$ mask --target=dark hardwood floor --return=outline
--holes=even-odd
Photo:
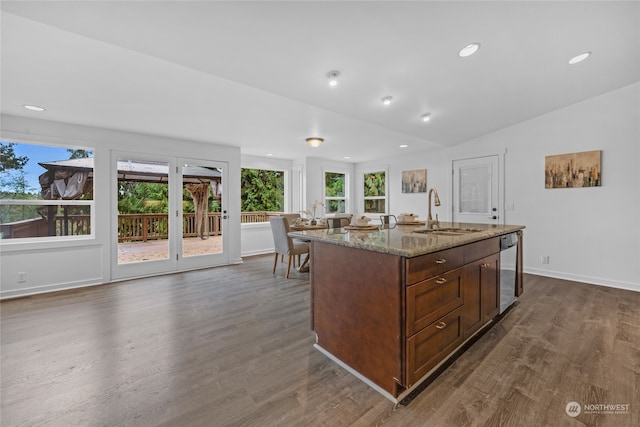
[[[285,268],[279,267],[275,276],[271,274],[272,255],[247,258],[241,265],[195,271],[6,301],[0,304],[1,326],[1,426],[370,426],[640,426],[640,293],[528,275],[524,278],[526,290],[520,302],[408,405],[397,407],[311,347],[315,339],[309,328],[309,293],[308,274],[292,271],[289,281],[284,279]],[[590,405],[630,405],[625,414],[611,414]],[[564,412],[568,402],[581,403],[582,413],[573,419]]]

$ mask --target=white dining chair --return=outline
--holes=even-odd
[[[280,217],[271,217],[270,222],[274,240],[274,259],[273,274],[275,274],[279,254],[288,256],[288,261],[287,265],[286,278],[288,279],[293,259],[296,255],[298,256],[309,253],[309,245],[305,242],[294,242],[294,239],[288,236],[289,230],[289,223],[287,218],[279,216]]]

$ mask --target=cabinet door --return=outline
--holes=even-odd
[[[499,254],[494,254],[470,263],[464,267],[463,279],[464,297],[464,327],[465,337],[469,337],[487,322],[499,313],[500,305],[499,276]]]
[[[484,324],[483,320],[484,318],[481,307],[481,300],[482,296],[481,289],[481,277],[483,260],[478,260],[468,264],[464,268],[463,278],[464,302],[464,329],[465,337],[469,337],[479,329]]]
[[[483,322],[487,322],[491,319],[499,314],[500,308],[500,294],[499,271],[499,255],[496,254],[491,256],[487,257],[480,261],[481,306],[483,317]]]

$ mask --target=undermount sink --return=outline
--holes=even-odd
[[[462,228],[440,228],[436,229],[420,229],[414,230],[415,233],[432,234],[436,235],[453,236],[458,236],[478,232],[483,231],[482,229]]]

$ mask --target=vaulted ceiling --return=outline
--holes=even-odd
[[[228,2],[212,1],[2,1],[1,81],[2,113],[237,146],[246,154],[290,159],[310,156],[358,162],[454,145],[640,80],[640,20],[639,1],[543,1],[539,2],[473,1],[373,1]],[[457,56],[460,49],[473,41],[481,44],[477,53],[465,59]],[[318,149],[308,148],[304,138],[318,135],[326,140]],[[568,59],[587,50],[593,54],[581,64],[569,65]],[[337,85],[330,88],[326,74],[334,69],[340,72]],[[23,109],[26,103],[47,108],[39,113]],[[384,107],[380,98],[393,96],[393,103]],[[430,112],[430,122],[424,123],[420,116]]]

